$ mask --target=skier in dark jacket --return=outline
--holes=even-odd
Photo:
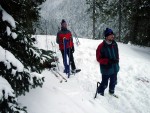
[[[108,28],[106,28],[105,32],[104,30],[105,39],[98,47],[96,51],[96,58],[100,65],[100,70],[102,74],[102,80],[100,86],[98,88],[98,93],[102,95],[103,97],[104,95],[104,91],[107,87],[108,85],[108,81],[110,78],[109,87],[109,92],[110,94],[114,94],[115,90],[115,86],[117,83],[117,74],[119,70],[119,55],[118,46],[116,42],[114,40],[114,34],[112,30]]]
[[[69,60],[70,59],[71,68],[73,73],[76,72],[76,68],[73,55],[74,51],[75,51],[74,48],[73,40],[71,32],[67,29],[67,24],[65,20],[63,19],[61,23],[61,29],[57,34],[56,41],[58,45],[59,43],[59,48],[61,52],[63,60],[64,63],[64,45],[63,40],[65,37],[68,41],[69,39],[69,43],[67,43],[67,54],[69,58],[70,56]],[[70,51],[70,55],[69,57],[69,53]]]

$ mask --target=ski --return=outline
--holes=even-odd
[[[96,92],[94,98],[94,100],[97,96],[98,90],[96,88]]]
[[[80,72],[82,70],[80,69],[76,69],[75,72],[71,71],[70,75],[74,75],[72,74],[76,75],[75,74]]]
[[[78,47],[80,44],[80,42],[76,33],[72,27],[71,28],[75,36],[76,44]]]
[[[67,79],[61,74],[57,71],[55,71],[66,83],[67,81]]]
[[[56,74],[54,70],[51,69],[51,71],[59,81],[61,84],[63,81],[64,80],[60,78],[58,74]]]
[[[115,94],[109,94],[112,96],[116,98],[120,98]]]
[[[52,50],[53,50],[55,54],[54,53],[54,57],[56,65],[56,66],[58,69],[59,71],[59,62],[57,52],[56,43],[55,42],[51,42],[52,46]]]
[[[100,82],[97,82],[97,86],[96,91],[94,98],[94,100],[97,96],[98,90],[98,88],[100,84]]]
[[[100,82],[97,82],[97,86],[96,91],[94,98],[94,100],[97,96],[98,90],[99,85],[100,87]],[[109,92],[109,95],[115,97],[116,98],[120,98],[115,94],[110,94]],[[103,94],[102,96],[104,96]]]
[[[75,36],[76,42],[76,43],[79,47],[80,43],[80,42],[78,38],[76,37]]]

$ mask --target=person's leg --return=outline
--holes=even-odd
[[[108,86],[108,82],[109,76],[107,75],[102,75],[102,80],[100,86],[98,88],[98,93],[104,96],[104,91],[107,87]]]
[[[76,68],[74,60],[73,53],[72,54],[71,50],[69,51],[69,48],[68,50],[67,48],[67,53],[70,61],[71,69],[73,70],[77,69]],[[69,53],[70,51],[70,55],[69,54]]]
[[[114,94],[115,90],[115,87],[117,83],[117,74],[114,74],[110,76],[109,91],[110,94]]]
[[[64,63],[64,50],[60,50],[62,55],[63,61],[63,65]]]

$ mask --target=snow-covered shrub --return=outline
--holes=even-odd
[[[17,97],[24,94],[30,90],[28,89],[34,88],[40,86],[41,88],[44,81],[44,77],[41,74],[42,70],[46,67],[43,67],[44,63],[47,62],[50,64],[53,62],[53,56],[51,51],[47,53],[43,53],[43,51],[34,46],[34,42],[33,38],[31,38],[34,33],[33,24],[33,22],[38,20],[39,15],[38,11],[39,11],[38,5],[39,5],[43,2],[41,1],[29,1],[11,0],[6,2],[3,0],[0,3],[0,81],[6,81],[9,87],[6,91],[4,87],[0,85],[0,108],[1,106],[0,112],[13,113],[23,113],[26,111],[24,107],[20,108],[17,102]],[[50,67],[48,68],[51,68],[51,64]],[[7,98],[4,97],[6,96]]]

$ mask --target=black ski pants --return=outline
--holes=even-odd
[[[76,69],[76,68],[73,55],[72,49],[69,48],[67,48],[67,55],[70,61],[71,68],[72,70]],[[61,52],[63,60],[63,65],[64,63],[64,50],[61,50]],[[69,51],[70,52],[70,56],[69,53]],[[68,50],[70,49],[70,51]]]
[[[109,86],[109,93],[114,94],[115,88],[116,83],[117,85],[117,74],[114,74],[110,75],[102,75],[102,80],[100,86],[98,88],[98,93],[104,94],[104,90],[107,88],[109,79],[110,79]]]

